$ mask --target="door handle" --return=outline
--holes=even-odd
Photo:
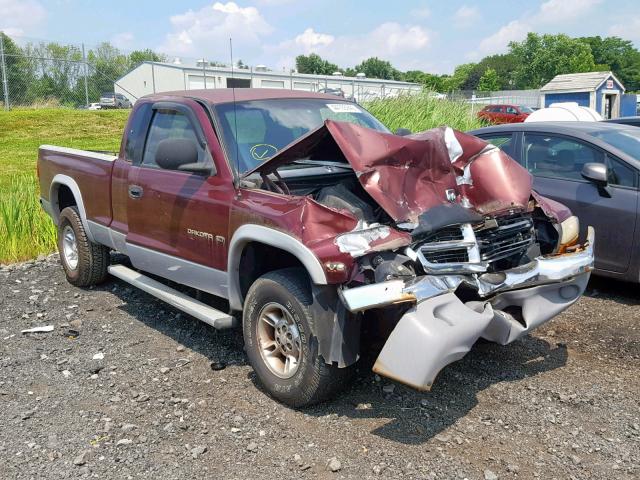
[[[143,195],[143,188],[137,185],[130,185],[128,189],[128,193],[130,198],[134,199],[138,199],[142,197]]]

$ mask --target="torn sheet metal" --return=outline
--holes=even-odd
[[[554,220],[558,223],[560,223],[573,215],[569,208],[562,204],[549,198],[545,197],[534,191],[530,193],[536,203],[541,209],[546,216]]]
[[[403,137],[376,131],[350,123],[327,120],[322,126],[297,140],[246,175],[258,171],[262,174],[273,173],[279,166],[302,159],[342,161],[351,164],[362,186],[395,221],[416,222],[419,215],[432,207],[450,202],[452,198],[467,208],[471,207],[482,214],[495,213],[512,209],[526,209],[531,194],[532,178],[527,171],[503,152],[480,139],[445,127],[438,128]]]

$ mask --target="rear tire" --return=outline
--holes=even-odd
[[[64,208],[60,215],[58,229],[58,248],[62,265],[68,282],[79,287],[85,287],[98,284],[106,280],[109,261],[109,249],[102,245],[91,242],[88,237],[81,220],[77,207],[73,206]]]
[[[288,268],[267,273],[253,283],[246,297],[243,319],[243,331],[246,351],[250,362],[260,382],[272,397],[292,407],[305,407],[327,399],[344,386],[353,369],[349,368],[340,369],[333,365],[327,365],[318,352],[318,342],[314,334],[314,319],[308,309],[313,302],[308,275],[304,270],[297,268]]]

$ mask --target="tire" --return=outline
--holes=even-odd
[[[68,282],[75,286],[84,287],[95,285],[104,281],[107,276],[107,268],[109,264],[109,249],[102,245],[91,242],[88,238],[76,206],[64,208],[60,215],[58,229],[58,248],[62,265]],[[75,256],[73,252],[73,240],[75,240]]]
[[[243,318],[243,332],[247,356],[260,382],[272,397],[292,407],[306,407],[327,399],[343,387],[353,368],[340,369],[336,366],[326,364],[324,360],[317,352],[318,341],[314,334],[314,319],[310,313],[309,308],[313,301],[308,276],[302,268],[288,268],[267,273],[253,283],[247,294]],[[282,364],[287,362],[278,362],[272,357],[265,357],[266,345],[277,342],[265,341],[265,331],[269,330],[265,317],[278,309],[282,310],[279,317],[295,326],[289,333],[293,332],[297,329],[300,358],[293,374],[282,371]],[[273,328],[274,337],[279,334]],[[291,377],[283,378],[283,373]],[[275,372],[280,369],[280,376]],[[296,351],[294,346],[292,353]]]

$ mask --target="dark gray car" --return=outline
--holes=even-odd
[[[596,233],[596,273],[634,282],[640,282],[640,229],[638,225],[639,207],[640,139],[640,129],[632,126],[599,122],[533,122],[488,127],[469,132],[494,144],[506,152],[526,168],[534,176],[534,189],[541,194],[567,205],[580,220],[582,238],[587,225],[594,225]]]
[[[604,122],[621,124],[634,126],[636,127],[640,127],[640,116],[634,116],[630,117],[619,117],[619,118],[603,120]]]

